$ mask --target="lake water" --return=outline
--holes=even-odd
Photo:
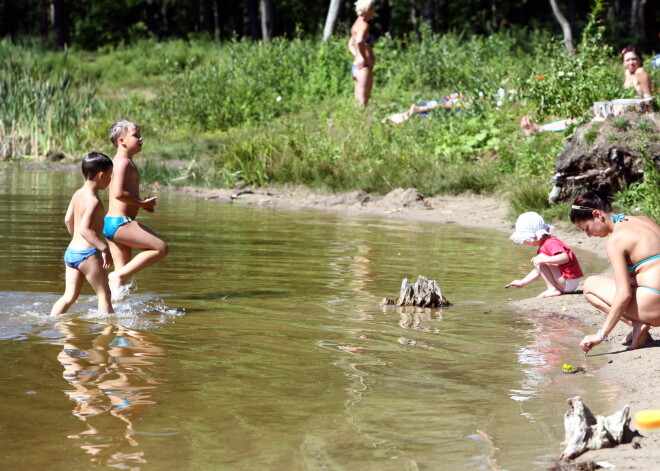
[[[64,290],[63,253],[69,241],[63,218],[71,193],[83,182],[78,174],[27,170],[0,166],[0,392],[3,402],[0,436],[0,469],[109,470],[546,470],[561,450],[565,399],[578,393],[598,413],[612,413],[616,389],[590,374],[563,375],[564,362],[596,370],[601,358],[584,359],[578,344],[586,329],[570,320],[519,315],[507,307],[506,298],[532,296],[544,289],[539,283],[520,292],[501,289],[507,282],[528,272],[533,249],[513,244],[501,233],[436,224],[307,210],[295,211],[226,203],[173,193],[160,194],[156,212],[139,219],[165,237],[172,247],[169,257],[138,275],[132,292],[112,316],[98,315],[89,286],[68,314],[59,319],[48,318],[51,306]],[[381,298],[397,296],[402,278],[415,279],[420,274],[437,281],[453,307],[416,312],[380,307]],[[605,262],[578,252],[585,273],[599,272]]]

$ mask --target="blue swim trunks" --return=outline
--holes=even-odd
[[[69,247],[66,251],[64,255],[64,261],[66,265],[72,268],[77,269],[82,262],[88,258],[100,252],[100,250],[96,248],[84,249],[73,249]]]
[[[106,238],[112,240],[118,228],[134,220],[129,217],[104,217],[104,223],[103,234]]]

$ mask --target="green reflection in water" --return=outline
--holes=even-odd
[[[62,255],[68,241],[62,218],[71,193],[80,183],[77,175],[4,169],[0,172],[0,241],[6,249],[0,253],[0,283],[2,330],[3,381],[0,391],[14,402],[5,422],[14,426],[0,433],[7,466],[34,468],[48,462],[50,469],[89,469],[91,463],[147,469],[510,469],[546,469],[559,451],[566,397],[580,393],[596,412],[608,407],[596,397],[597,378],[561,374],[562,363],[584,364],[576,345],[581,337],[580,327],[564,319],[536,319],[514,314],[506,306],[505,283],[529,270],[530,249],[516,246],[500,233],[390,219],[230,205],[177,194],[160,194],[156,214],[144,216],[144,221],[167,239],[173,250],[168,258],[138,275],[136,292],[121,306],[117,318],[95,318],[90,292],[60,325],[45,317],[63,288]],[[453,306],[444,310],[414,311],[379,307],[381,298],[396,295],[402,278],[415,279],[419,273],[437,281]],[[128,349],[124,354],[147,363],[122,376],[110,354],[115,337],[147,338],[151,354]],[[76,350],[102,355],[75,368],[114,380],[112,389],[93,378],[74,385],[69,370],[78,361]],[[147,403],[124,421],[117,410],[131,396]],[[107,408],[94,419],[94,434],[80,412],[90,402]],[[597,271],[599,262],[579,253],[585,273]],[[95,401],[70,401],[74,395],[96,397]],[[590,359],[585,365],[591,371],[598,366]],[[537,294],[530,289],[519,296]]]

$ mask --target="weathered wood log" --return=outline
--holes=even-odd
[[[564,415],[565,437],[564,443],[565,448],[559,460],[569,460],[577,457],[589,450],[614,447],[622,442],[627,432],[631,432],[628,426],[630,421],[629,412],[629,406],[626,405],[623,409],[608,417],[594,416],[587,406],[583,403],[581,397],[575,396],[566,400],[570,408]]]
[[[387,298],[383,298],[383,304],[393,304],[397,306],[414,306],[432,308],[436,308],[449,306],[452,304],[442,295],[439,285],[433,280],[429,280],[420,275],[414,284],[409,284],[407,277],[402,280],[399,296],[394,300]]]
[[[622,99],[594,102],[593,107],[594,119],[602,121],[611,116],[617,116],[626,112],[647,113],[652,111],[653,103],[653,98],[635,98],[633,99]]]

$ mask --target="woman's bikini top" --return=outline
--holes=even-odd
[[[641,265],[647,262],[660,258],[660,254],[652,256],[641,261],[633,265],[629,265],[627,268],[630,274],[634,273],[637,268]],[[624,220],[625,218],[625,213],[620,213],[609,218],[616,224]]]
[[[365,38],[365,39],[361,41],[357,41],[356,39],[351,39],[351,42],[354,43],[362,42],[363,43],[371,46],[373,45],[375,41],[375,37],[374,36],[370,34],[370,35]]]
[[[660,254],[653,256],[643,260],[633,265],[629,266],[628,265],[628,269],[629,273],[634,273],[638,266],[639,266],[647,262],[660,258]]]

